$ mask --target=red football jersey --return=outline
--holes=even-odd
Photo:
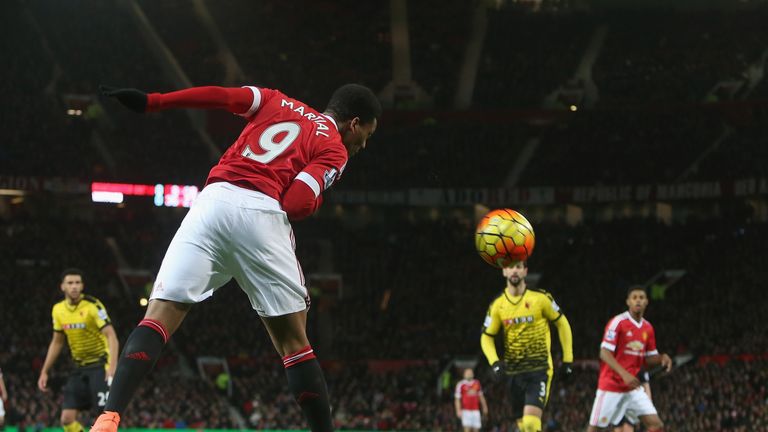
[[[301,180],[311,188],[317,197],[333,183],[342,173],[348,160],[348,154],[333,119],[318,112],[300,101],[290,98],[277,90],[249,87],[253,93],[253,102],[250,109],[242,115],[249,120],[238,138],[223,155],[218,163],[210,172],[206,184],[223,181],[250,189],[257,190],[278,200],[294,179]]]
[[[659,354],[656,347],[655,333],[651,324],[643,318],[638,324],[631,316],[629,312],[625,312],[614,317],[606,326],[601,348],[605,348],[611,351],[619,364],[631,374],[636,376],[644,364],[646,357]],[[601,361],[598,389],[615,392],[626,392],[631,390],[619,375],[605,363]]]
[[[455,386],[455,398],[460,399],[462,408],[464,410],[480,410],[479,399],[479,395],[482,394],[482,389],[480,383],[477,379],[469,380],[463,379]]]

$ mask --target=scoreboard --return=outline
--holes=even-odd
[[[198,195],[199,191],[198,187],[193,185],[157,184],[151,185],[120,183],[107,183],[95,182],[91,184],[91,197],[93,202],[108,203],[123,203],[125,196],[152,197],[154,205],[158,207],[190,207],[192,203]]]

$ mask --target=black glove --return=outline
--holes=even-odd
[[[126,107],[131,110],[138,113],[142,113],[146,112],[148,100],[147,94],[141,90],[133,89],[120,89],[104,85],[100,85],[99,88],[100,92],[103,96],[115,98]]]
[[[572,363],[562,363],[559,369],[558,377],[561,382],[565,382],[569,380],[571,375],[572,375]]]
[[[500,360],[497,361],[492,364],[492,369],[497,379],[501,379],[505,377],[506,375],[506,365],[504,361]]]

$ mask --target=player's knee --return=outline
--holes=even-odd
[[[531,415],[524,415],[522,421],[522,429],[521,427],[522,432],[541,432],[541,418]]]

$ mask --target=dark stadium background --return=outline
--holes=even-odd
[[[314,295],[309,324],[312,342],[325,367],[338,429],[459,431],[452,404],[452,390],[460,372],[454,365],[475,362],[491,409],[484,430],[515,431],[504,389],[494,382],[479,347],[479,331],[487,305],[504,285],[500,273],[483,263],[473,250],[473,228],[480,215],[490,208],[509,207],[522,211],[534,225],[538,243],[530,261],[531,281],[552,292],[573,325],[576,373],[566,386],[556,382],[544,421],[547,432],[585,429],[594,394],[599,341],[605,321],[623,310],[626,287],[646,283],[652,298],[647,317],[655,325],[661,350],[692,360],[670,374],[652,378],[653,399],[670,431],[768,431],[768,346],[766,241],[768,237],[768,6],[765,1],[442,1],[56,0],[10,0],[2,2],[0,90],[0,318],[0,363],[9,392],[6,422],[22,431],[58,427],[60,387],[70,365],[64,354],[52,373],[53,393],[41,394],[35,385],[51,334],[49,309],[60,297],[57,277],[63,268],[74,265],[86,271],[86,291],[105,302],[122,342],[143,314],[141,300],[186,209],[155,206],[153,196],[125,196],[122,204],[92,203],[91,182],[201,186],[217,155],[231,143],[243,123],[226,113],[180,111],[138,116],[96,96],[99,83],[161,92],[196,85],[254,85],[277,88],[320,109],[335,86],[354,80],[374,88],[387,110],[368,149],[354,159],[317,216],[295,225],[299,255]],[[304,421],[286,386],[279,359],[238,287],[230,284],[193,311],[122,420],[126,428],[297,429]]]

